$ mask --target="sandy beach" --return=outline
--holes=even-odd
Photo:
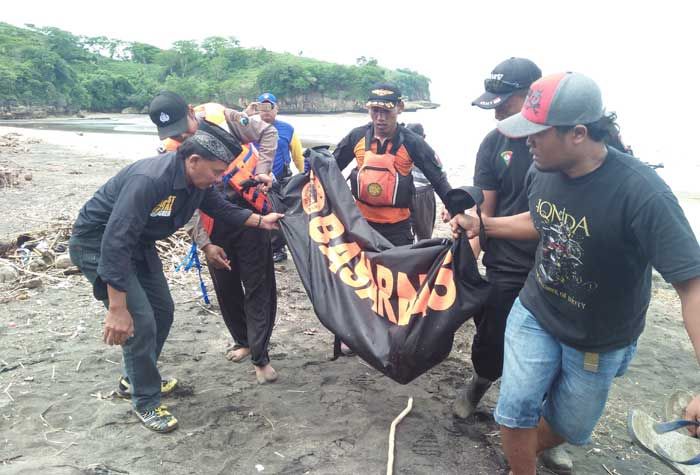
[[[495,474],[508,473],[492,413],[499,389],[495,384],[474,416],[465,422],[452,417],[451,404],[471,371],[470,352],[473,325],[470,321],[459,330],[450,358],[405,387],[388,379],[356,357],[331,361],[332,336],[316,318],[291,260],[277,266],[278,314],[270,350],[272,364],[281,376],[276,384],[257,386],[251,362],[232,364],[223,355],[231,340],[215,305],[207,309],[200,301],[196,275],[168,272],[176,307],[175,322],[161,358],[162,375],[178,377],[181,387],[164,402],[179,419],[181,428],[171,434],[157,435],[140,426],[128,402],[113,396],[120,369],[121,350],[101,343],[103,306],[93,299],[87,281],[80,275],[43,278],[41,287],[19,291],[12,282],[0,286],[0,474],[269,474],[371,474],[385,472],[390,422],[403,410],[409,397],[414,397],[414,408],[397,429],[395,474]],[[154,137],[112,136],[108,147],[86,134],[0,127],[0,143],[8,133],[20,133],[21,147],[9,149],[0,145],[0,167],[11,167],[32,178],[0,190],[3,215],[0,219],[0,239],[12,240],[72,219],[91,194],[126,163],[124,157],[138,157],[136,150],[154,150]],[[700,388],[700,373],[681,319],[679,299],[672,287],[655,277],[652,301],[638,353],[626,375],[616,380],[604,415],[597,427],[590,446],[570,448],[577,474],[668,474],[672,471],[631,443],[626,431],[626,415],[629,408],[641,408],[660,419],[665,399],[673,390]],[[174,257],[164,264],[172,269]],[[445,227],[436,232],[447,235]]]

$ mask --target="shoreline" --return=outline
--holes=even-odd
[[[27,121],[58,120],[65,119],[87,119],[95,117],[117,117],[121,115],[141,115],[148,116],[147,112],[130,112],[114,111],[110,112],[78,111],[72,114],[64,113],[55,114],[49,113],[44,109],[38,108],[36,110],[43,112],[35,117],[24,117],[24,113],[16,117],[9,117],[7,116],[0,118],[0,127],[4,122]],[[441,105],[431,101],[419,100],[417,101],[404,101],[405,107],[404,111],[408,112],[412,112],[420,110],[430,110],[439,108]],[[357,108],[353,109],[329,111],[316,111],[310,110],[291,112],[285,114],[287,115],[336,115],[346,113],[364,113],[367,111],[363,108]],[[244,108],[237,106],[231,106],[234,110],[242,111]]]
[[[7,125],[0,121],[0,136],[9,133],[19,133],[25,136],[49,141],[55,144],[67,147],[79,153],[97,154],[119,159],[134,160],[155,155],[157,151],[158,140],[155,130],[151,131],[118,130],[86,131],[78,126],[68,129],[39,128],[28,124],[33,124],[60,119],[50,119],[43,121],[29,121],[27,126],[21,127],[14,125]],[[678,198],[690,223],[698,238],[700,239],[700,191],[672,189]],[[96,115],[84,118],[79,120],[88,121],[94,120],[117,121],[120,125],[119,119],[133,119],[134,115],[125,115],[121,117]],[[301,132],[301,139],[305,147],[329,144],[318,137],[310,138]],[[462,174],[453,175],[448,173],[450,179],[457,184],[467,184],[468,179]],[[660,173],[663,178],[664,169],[660,169]],[[130,140],[123,140],[128,136]],[[127,121],[122,123],[128,125]]]

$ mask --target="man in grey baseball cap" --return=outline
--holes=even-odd
[[[531,88],[520,112],[500,122],[497,128],[508,137],[523,137],[530,136],[555,126],[569,126],[594,123],[603,117],[604,113],[602,98],[600,90],[593,80],[582,74],[568,72],[548,76],[536,82]]]
[[[612,116],[605,113],[600,90],[594,81],[580,73],[559,73],[533,82],[521,112],[497,124],[500,131],[509,137],[526,137],[534,165],[525,178],[530,212],[508,217],[483,217],[486,236],[499,239],[539,239],[534,266],[508,316],[505,334],[503,373],[495,418],[500,425],[504,451],[514,475],[535,475],[537,453],[566,441],[577,446],[590,443],[590,436],[604,410],[613,379],[624,374],[635,353],[651,297],[651,266],[673,285],[680,297],[683,319],[697,357],[700,361],[700,246],[675,196],[661,178],[644,163],[604,143],[616,128]],[[460,213],[451,222],[454,234],[465,230],[469,238],[479,234],[479,220]]]

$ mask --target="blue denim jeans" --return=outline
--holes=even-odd
[[[157,362],[173,321],[174,305],[163,271],[151,272],[138,269],[128,277],[126,292],[127,296],[127,306],[134,323],[134,335],[122,346],[123,354],[124,371],[131,384],[132,403],[135,409],[140,412],[151,410],[160,405],[161,377],[157,367]],[[94,287],[97,278],[97,269],[100,257],[100,242],[72,237],[69,244],[70,258]],[[104,305],[108,308],[108,300],[103,300]]]
[[[604,410],[610,387],[614,378],[623,375],[636,351],[636,341],[626,347],[608,352],[593,354],[580,351],[562,343],[540,326],[535,317],[517,298],[508,317],[505,336],[504,367],[495,419],[500,425],[510,428],[535,428],[542,416],[556,433],[575,446],[590,443],[590,436]],[[584,364],[588,354],[588,365]]]

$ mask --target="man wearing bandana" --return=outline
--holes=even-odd
[[[162,380],[156,364],[173,321],[174,305],[154,242],[166,238],[189,221],[196,209],[201,209],[213,217],[237,228],[244,226],[274,230],[281,215],[274,213],[263,216],[230,203],[212,187],[232,160],[241,151],[238,141],[220,128],[202,122],[196,133],[183,142],[177,151],[137,161],[126,167],[104,184],[81,209],[74,225],[69,247],[71,258],[93,286],[93,295],[108,308],[104,326],[103,341],[109,345],[122,345],[124,369],[130,382],[133,408],[145,427],[158,432],[169,432],[178,427],[177,419],[160,403]]]
[[[234,341],[233,346],[226,351],[226,358],[236,363],[251,359],[259,385],[277,381],[278,374],[271,364],[268,349],[276,316],[277,300],[275,273],[271,243],[271,233],[259,229],[243,228],[233,228],[225,222],[216,219],[207,231],[197,212],[186,228],[191,227],[193,240],[205,255],[223,319]],[[278,133],[273,125],[263,121],[251,120],[246,115],[215,103],[208,103],[193,107],[187,104],[181,96],[168,91],[162,91],[151,102],[149,112],[152,122],[157,126],[159,137],[163,140],[162,151],[175,150],[180,146],[183,140],[196,131],[203,120],[214,124],[229,133],[242,144],[256,143],[257,157],[254,172],[259,176],[270,173],[277,147]],[[222,180],[215,185],[226,199],[244,208],[255,209],[241,194]],[[128,388],[125,380],[120,380],[119,394],[128,394]]]

